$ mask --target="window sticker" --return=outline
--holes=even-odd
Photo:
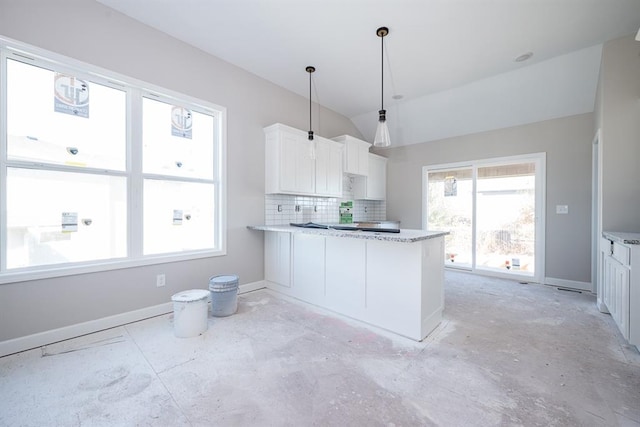
[[[173,225],[182,225],[183,217],[183,211],[181,210],[173,210]]]
[[[457,181],[455,177],[450,176],[445,178],[444,185],[444,196],[446,197],[457,196]]]
[[[62,212],[62,216],[61,223],[63,233],[76,232],[78,231],[78,212]]]
[[[54,77],[54,111],[57,112],[85,118],[89,118],[89,86],[86,81],[64,74],[56,73]]]
[[[172,106],[171,113],[171,135],[188,139],[192,139],[192,123],[193,119],[191,110],[182,107],[176,106]]]

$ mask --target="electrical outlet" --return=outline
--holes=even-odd
[[[165,274],[158,274],[156,278],[156,286],[159,287],[165,286],[166,282]]]

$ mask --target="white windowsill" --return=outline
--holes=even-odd
[[[197,259],[224,256],[226,255],[226,250],[206,250],[208,251],[192,252],[185,254],[166,254],[147,256],[145,258],[135,259],[109,260],[70,265],[62,267],[58,266],[43,266],[43,269],[35,270],[29,270],[11,271],[0,274],[0,285],[12,283],[53,278],[121,269],[167,263],[193,260]]]

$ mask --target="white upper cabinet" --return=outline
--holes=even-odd
[[[342,197],[343,148],[343,144],[320,137],[315,136],[316,144],[315,150],[316,160],[315,170],[316,172],[315,186],[315,193],[322,196],[337,197]]]
[[[342,156],[343,144],[339,143],[317,136],[312,141],[308,140],[307,132],[280,124],[274,124],[264,129],[266,139],[265,156],[265,190],[267,194],[289,194],[334,197],[340,197],[342,193]]]
[[[353,189],[354,199],[381,200],[386,200],[386,175],[387,159],[384,157],[370,153],[368,153],[368,176],[364,177],[357,177],[354,181]]]
[[[367,142],[348,135],[343,135],[331,139],[334,141],[344,143],[345,147],[343,157],[343,162],[344,172],[349,174],[367,176],[368,172],[369,162],[368,157],[371,144]]]

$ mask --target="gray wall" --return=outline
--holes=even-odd
[[[593,113],[570,117],[408,146],[379,150],[379,153],[389,158],[387,189],[387,215],[389,219],[400,220],[404,228],[422,228],[422,166],[542,152],[546,152],[546,215],[545,256],[546,277],[581,282],[590,282],[591,206],[591,147],[594,123]],[[554,208],[558,204],[569,205],[569,215],[557,215]]]
[[[602,131],[602,196],[603,200],[602,215],[603,230],[640,232],[640,47],[640,43],[634,39],[635,34],[604,43],[596,109],[596,130],[599,126]]]
[[[0,0],[0,35],[17,40],[226,107],[228,114],[228,194],[227,217],[228,227],[227,256],[51,279],[0,285],[0,341],[113,315],[170,301],[170,296],[177,291],[192,288],[207,288],[208,276],[225,273],[239,274],[241,284],[263,280],[263,237],[261,233],[247,230],[246,225],[264,223],[264,142],[263,127],[278,121],[305,130],[308,122],[308,100],[292,93],[146,26],[91,0],[69,0],[64,2]],[[316,134],[329,137],[344,134],[361,135],[348,119],[323,108],[314,121]],[[155,288],[156,273],[166,273],[167,287]],[[309,82],[302,63],[299,71],[301,88]]]

